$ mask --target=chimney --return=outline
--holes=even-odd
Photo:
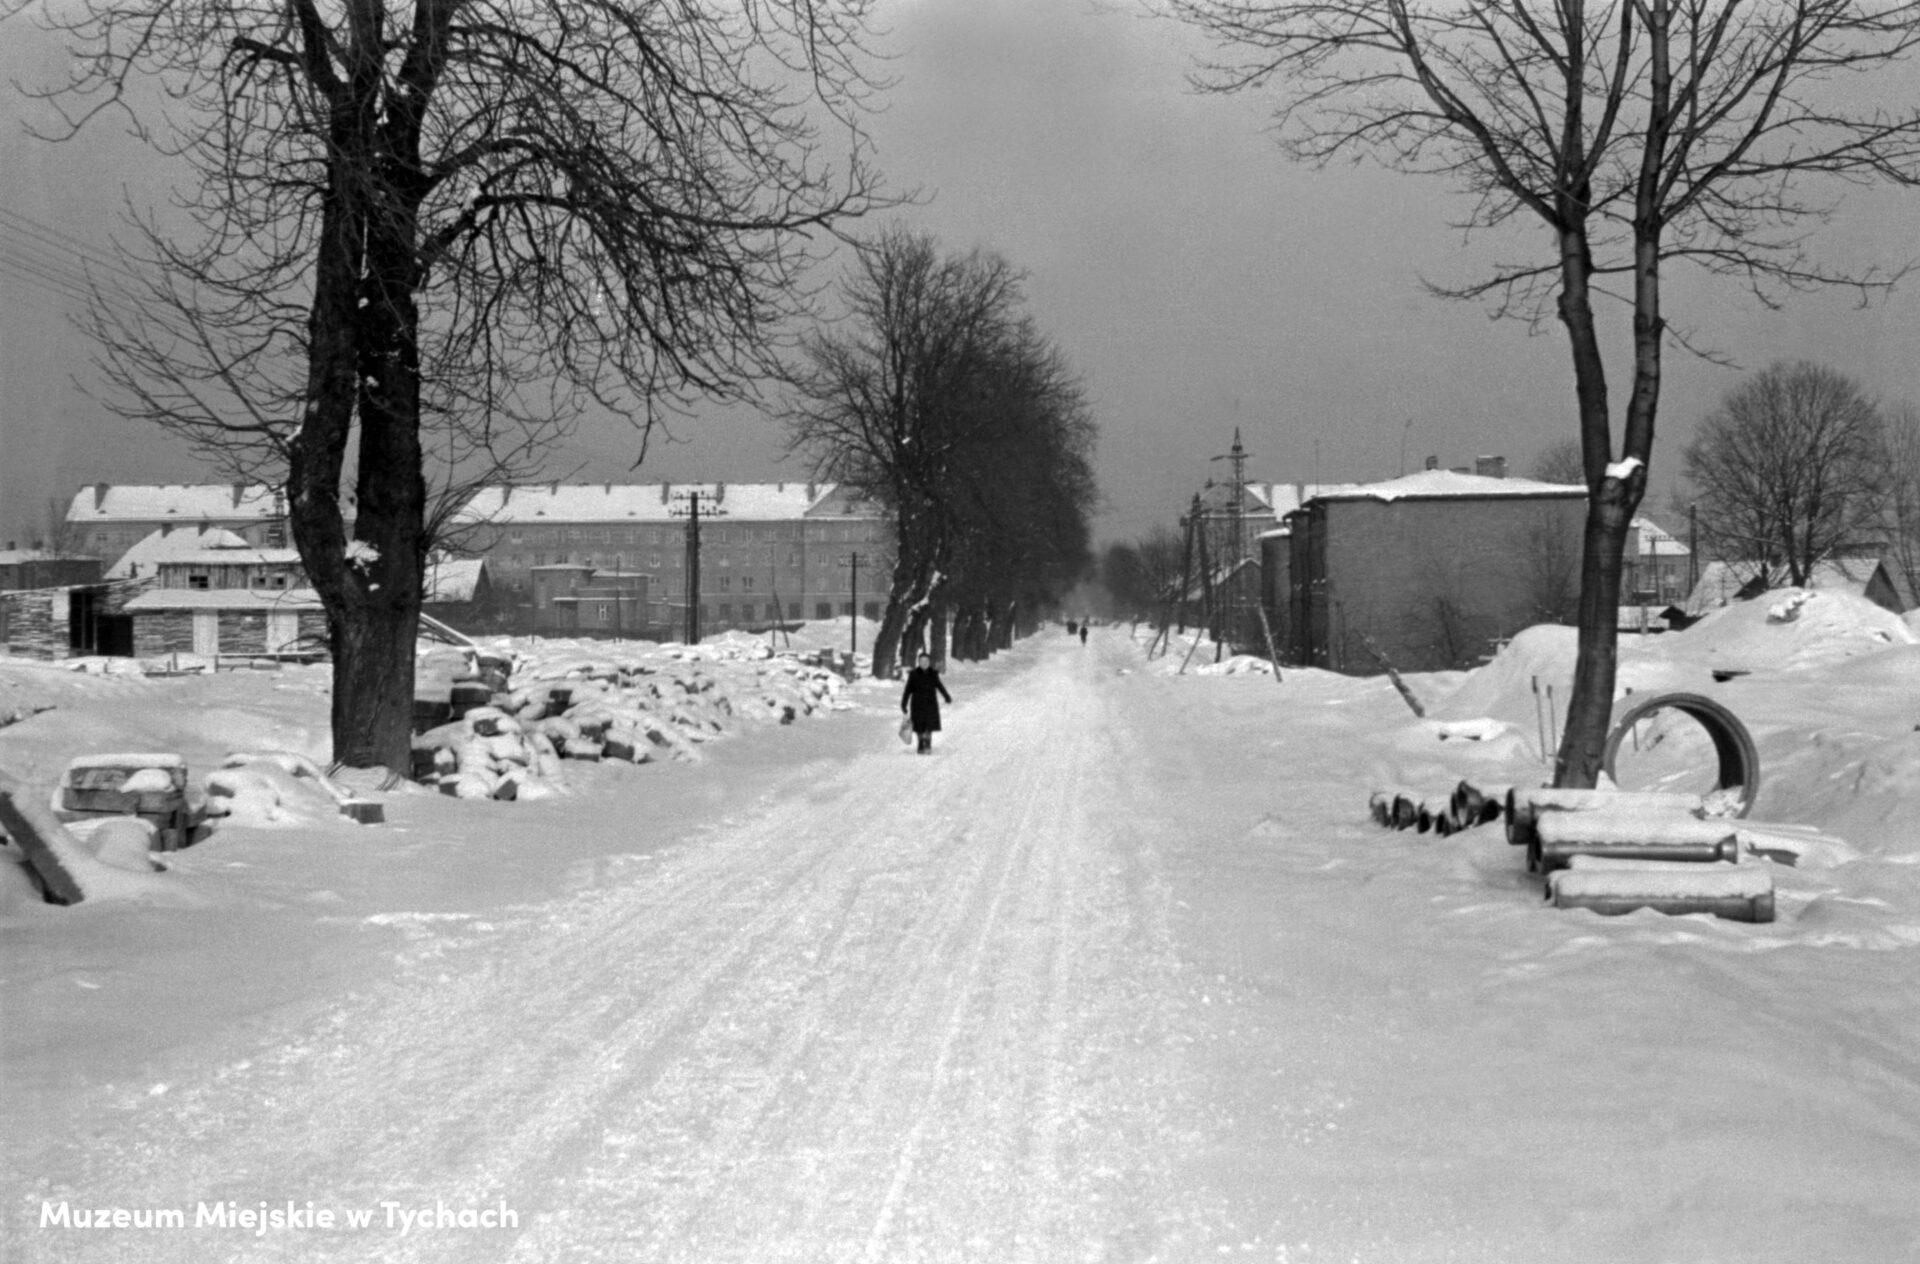
[[[247,484],[240,482],[231,483],[232,506],[237,509],[243,502],[247,488]]]
[[[816,497],[816,484],[810,481],[806,485],[806,497],[809,502],[813,501]]]
[[[661,504],[669,504],[671,499],[671,489],[672,485],[670,481],[663,481],[660,485],[661,490],[660,494]]]
[[[726,491],[726,485],[723,481],[715,484],[715,489],[714,498],[716,502],[724,502]]]
[[[1475,473],[1483,477],[1503,479],[1507,476],[1506,461],[1505,456],[1488,456],[1484,455],[1476,457],[1475,468]]]
[[[1424,469],[1430,471],[1439,469],[1439,460],[1437,455],[1430,454],[1425,458]]]
[[[111,485],[104,482],[94,484],[94,509],[96,513],[104,511],[104,503]]]

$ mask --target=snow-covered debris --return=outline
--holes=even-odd
[[[480,653],[512,661],[511,689],[494,695],[494,702],[414,738],[415,776],[457,797],[511,800],[544,797],[567,790],[561,761],[646,763],[657,758],[697,762],[700,745],[728,733],[743,722],[781,724],[839,704],[840,675],[790,655],[776,655],[761,637],[727,632],[698,645],[560,640],[489,644]],[[449,654],[434,659],[442,679],[463,670]]]

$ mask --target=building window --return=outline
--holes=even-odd
[[[863,607],[864,616],[871,620],[877,620],[879,617],[879,606],[877,602],[866,602]]]
[[[726,576],[720,576],[717,581],[717,586],[718,590],[723,592],[730,591],[731,585],[731,578]]]
[[[210,575],[206,573],[188,574],[187,585],[189,589],[207,590],[211,587]]]
[[[824,602],[820,602],[816,604],[816,619],[825,620],[832,617],[832,608],[830,603]]]
[[[841,613],[845,616],[852,616],[854,612],[854,608],[851,602],[841,603]]]
[[[753,591],[755,588],[755,577],[749,575],[741,577],[741,586],[743,591]]]
[[[718,606],[719,618],[722,623],[730,623],[733,617],[731,604],[727,603],[722,603]]]
[[[797,602],[789,603],[789,619],[798,621],[801,617],[801,603]]]

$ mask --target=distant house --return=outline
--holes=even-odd
[[[464,631],[474,631],[501,613],[499,599],[503,595],[495,592],[486,558],[463,558],[435,555],[429,558],[423,578],[422,612]]]
[[[1494,643],[1525,627],[1565,615],[1578,591],[1579,544],[1586,511],[1586,488],[1432,469],[1402,478],[1317,494],[1288,516],[1286,653],[1294,662],[1359,673],[1380,671],[1383,659],[1404,670],[1426,670],[1469,665],[1483,657]]]
[[[1860,555],[1826,560],[1816,564],[1806,587],[1816,591],[1846,591],[1862,597],[1898,615],[1920,606],[1902,571],[1876,555]],[[1790,586],[1786,567],[1755,562],[1712,562],[1703,571],[1685,602],[1685,614],[1693,619],[1736,601],[1750,599],[1768,591]]]
[[[666,634],[671,616],[666,606],[653,600],[651,575],[625,571],[600,571],[585,565],[563,564],[532,568],[535,628],[543,634],[637,637]]]

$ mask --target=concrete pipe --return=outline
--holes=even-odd
[[[1753,806],[1760,783],[1759,756],[1749,731],[1729,709],[1711,698],[1692,693],[1678,692],[1651,696],[1636,703],[1621,716],[1610,735],[1604,751],[1603,765],[1609,777],[1618,782],[1615,757],[1637,722],[1658,710],[1675,709],[1691,717],[1705,729],[1714,744],[1718,760],[1716,789],[1728,792],[1737,791],[1735,817],[1745,818]]]

